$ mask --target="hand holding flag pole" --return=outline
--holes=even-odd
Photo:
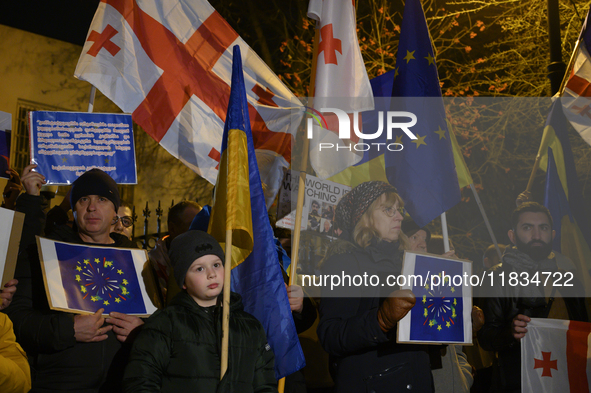
[[[231,91],[222,141],[219,174],[216,184],[216,191],[208,231],[226,250],[225,277],[225,292],[234,291],[241,295],[244,309],[260,321],[265,331],[269,345],[265,347],[265,351],[273,350],[275,357],[275,377],[279,379],[296,371],[305,366],[305,359],[299,343],[287,296],[266,207],[260,175],[258,170],[248,110],[240,52],[240,48],[237,44],[234,49]],[[224,344],[222,359],[224,364],[220,374],[228,370],[228,350]],[[225,299],[223,313],[229,312],[229,302]],[[229,338],[229,330],[224,328],[223,336]],[[223,321],[229,321],[229,316],[222,315]]]

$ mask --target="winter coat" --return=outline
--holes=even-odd
[[[31,387],[31,379],[30,370],[26,355],[20,345],[16,342],[12,324],[9,318],[4,313],[0,313],[0,391],[4,393],[25,393],[29,391]]]
[[[346,288],[342,286],[332,291],[325,285],[322,290],[322,299],[320,303],[320,320],[318,328],[318,336],[323,347],[330,354],[330,364],[336,392],[340,393],[349,392],[353,393],[366,392],[433,392],[433,385],[428,353],[425,346],[396,343],[396,328],[384,334],[378,323],[377,314],[384,297],[398,288],[385,286],[381,287],[364,286]],[[379,275],[381,284],[387,281],[385,275],[401,273],[402,254],[398,249],[398,243],[375,242],[364,249],[343,240],[337,240],[329,249],[322,267],[322,275],[366,275]]]
[[[498,383],[501,389],[519,391],[521,387],[521,358],[519,341],[514,339],[511,332],[511,325],[513,318],[519,314],[537,318],[547,318],[549,311],[542,287],[533,285],[525,287],[518,285],[509,285],[508,280],[510,273],[515,272],[520,273],[525,271],[506,262],[507,255],[512,255],[518,258],[525,258],[525,254],[513,248],[508,248],[503,257],[503,263],[494,267],[496,284],[489,288],[483,303],[485,323],[477,335],[479,343],[483,349],[498,352],[499,378]],[[588,320],[584,299],[573,296],[579,293],[583,293],[581,284],[576,278],[575,272],[572,288],[563,287],[561,293],[557,294],[563,298],[570,320],[583,321]],[[571,266],[553,263],[554,269],[559,268],[563,270],[574,270],[574,265],[568,260]],[[550,264],[556,259],[551,253],[549,260],[544,262]],[[504,274],[504,285],[501,285],[500,274]],[[529,270],[530,278],[534,272]],[[530,295],[538,293],[536,297]],[[541,277],[542,283],[545,278]]]
[[[112,332],[108,332],[108,340],[92,343],[81,343],[76,341],[74,334],[74,314],[49,310],[38,254],[35,235],[42,235],[45,224],[45,215],[42,209],[42,197],[23,194],[17,199],[16,210],[25,213],[25,217],[15,275],[19,283],[11,305],[5,310],[14,324],[14,329],[17,340],[28,354],[32,377],[33,392],[47,392],[74,391],[78,393],[95,393],[101,391],[110,392],[117,391],[124,363],[118,352],[121,348],[121,344]],[[77,232],[65,225],[45,227],[45,236],[54,240],[80,244],[84,244]],[[131,248],[133,244],[124,236],[116,233],[110,233],[115,242],[107,246]]]
[[[240,295],[232,292],[230,311],[229,357],[227,372],[220,383],[221,308],[216,306],[208,307],[200,307],[185,290],[172,299],[171,304],[150,317],[134,342],[129,362],[124,375],[124,384],[125,392],[167,392],[175,393],[186,392],[277,392],[277,382],[274,376],[274,355],[267,342],[264,330],[259,321],[244,311]]]

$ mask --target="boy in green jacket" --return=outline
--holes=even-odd
[[[277,382],[274,376],[274,356],[267,342],[264,330],[259,321],[243,310],[240,294],[231,293],[230,309],[229,358],[227,372],[220,382],[221,336],[221,297],[224,275],[224,254],[220,245],[213,237],[202,231],[191,230],[173,239],[169,253],[176,281],[183,290],[171,302],[169,306],[151,316],[133,343],[130,359],[125,371],[124,386],[126,392],[277,392]]]

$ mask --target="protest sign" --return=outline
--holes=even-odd
[[[336,237],[334,225],[334,218],[336,206],[342,196],[351,190],[351,187],[343,185],[327,180],[323,180],[307,174],[306,179],[306,185],[305,196],[302,215],[301,230],[306,230],[321,233],[330,237]],[[286,172],[279,194],[278,209],[276,226],[282,228],[293,229],[294,228],[296,209],[296,200],[298,189],[299,172],[290,170]]]
[[[1,276],[0,287],[4,287],[4,284],[13,278],[17,259],[19,246],[24,219],[24,213],[18,212],[0,207],[0,224],[1,228],[0,243],[0,270]]]
[[[402,273],[397,279],[401,289],[410,289],[416,297],[416,304],[406,316],[398,322],[397,337],[397,342],[402,343],[466,344],[472,344],[472,325],[471,320],[472,298],[472,290],[469,279],[472,272],[472,266],[470,261],[447,258],[437,255],[422,253],[405,252],[403,262]]]
[[[12,125],[12,116],[10,113],[2,112],[0,110],[0,178],[9,178],[9,176],[6,172],[10,166],[11,133]]]
[[[148,316],[157,310],[146,291],[146,285],[142,278],[142,270],[147,260],[146,250],[98,247],[53,241],[45,238],[37,237],[41,263],[48,301],[51,309],[78,313],[93,313],[103,307],[105,314],[115,311],[131,315]]]
[[[93,168],[98,168],[106,172],[119,184],[137,184],[137,178],[132,122],[130,114],[111,114],[66,112],[32,111],[29,115],[29,121],[31,156],[31,161],[39,166],[35,169],[44,175],[48,184],[70,184],[85,172]]]

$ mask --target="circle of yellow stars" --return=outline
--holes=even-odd
[[[81,283],[82,280],[81,274],[88,275],[87,273],[82,273],[83,268],[78,261],[79,264],[74,268],[79,274],[75,274],[75,282]],[[98,294],[90,297],[91,302],[97,302],[102,301],[102,304],[106,306],[110,305],[109,300],[103,300]],[[120,286],[122,295],[128,295],[129,293],[126,287],[129,283],[126,279],[123,279]],[[84,285],[80,284],[80,290],[83,294],[87,294],[83,297],[84,299],[88,295],[86,286],[89,284]],[[113,261],[106,261],[106,259],[103,263],[103,268],[112,267],[113,265]],[[82,264],[87,265],[91,264],[90,259],[84,259]],[[123,300],[119,297],[115,297],[114,300],[115,303],[119,303]],[[122,269],[117,269],[116,272],[119,275],[123,275],[124,273]],[[99,258],[94,258],[94,262],[99,265],[101,262]]]

